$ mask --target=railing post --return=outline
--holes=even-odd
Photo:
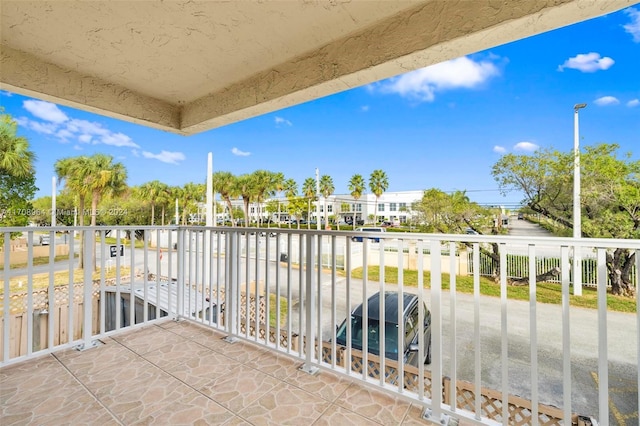
[[[186,250],[184,242],[184,236],[185,232],[183,228],[177,226],[177,278],[176,305],[175,320],[178,321],[183,314],[183,303],[185,280],[185,258]]]
[[[235,231],[226,233],[226,254],[225,252],[227,282],[225,288],[225,328],[228,335],[225,339],[227,342],[232,343],[238,339],[236,337],[239,332],[238,321],[238,307],[236,301],[236,295],[238,291],[238,270],[239,266],[236,263],[240,257],[238,246],[238,239],[239,233]],[[247,327],[249,326],[247,321]]]
[[[314,285],[315,276],[314,272],[315,266],[316,245],[314,243],[315,236],[310,233],[306,235],[306,259],[305,290],[306,296],[304,300],[305,320],[306,351],[305,363],[300,369],[309,374],[315,374],[319,371],[318,367],[312,365],[315,338],[314,334],[313,319],[315,316],[315,300]],[[318,259],[318,268],[321,269],[320,259]]]
[[[94,264],[93,255],[95,244],[95,232],[92,230],[83,232],[84,238],[84,250],[82,254],[84,263],[83,307],[83,343],[76,347],[79,350],[86,350],[97,346],[97,341],[92,339],[93,332],[92,329],[92,302],[93,284],[92,279]],[[73,285],[73,280],[71,276],[69,285]],[[74,301],[70,299],[69,303],[73,305]],[[73,335],[69,337],[73,340]]]

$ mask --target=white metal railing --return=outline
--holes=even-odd
[[[440,422],[453,415],[475,424],[512,423],[521,415],[528,424],[567,424],[574,413],[595,416],[605,425],[616,397],[609,386],[611,376],[634,383],[635,393],[626,393],[622,406],[638,408],[638,374],[640,315],[608,311],[607,282],[606,250],[624,248],[636,253],[636,270],[640,262],[640,241],[620,240],[385,233],[361,233],[363,242],[352,241],[353,232],[282,229],[261,230],[240,228],[169,227],[61,228],[4,228],[4,270],[2,274],[2,366],[68,347],[89,348],[97,338],[168,318],[184,318],[225,331],[231,339],[244,339],[300,358],[305,372],[329,369],[425,406],[425,415]],[[545,265],[535,259],[551,250],[558,254],[560,305],[540,304],[534,274],[530,274],[528,301],[513,300],[509,295],[507,258],[514,253],[526,253],[528,271],[544,272]],[[570,255],[573,250],[594,251],[597,273],[597,309],[570,308]],[[499,244],[500,278],[490,296],[484,295],[480,264],[481,250],[490,243]],[[384,297],[369,307],[369,297],[387,292],[417,299],[417,320],[389,310]],[[472,294],[461,293],[461,249],[470,250]],[[392,323],[394,327],[373,326],[362,340],[355,337],[363,329],[350,320],[352,310],[360,305],[361,324]],[[13,269],[6,267],[18,250],[26,251],[26,265]],[[47,249],[35,245],[38,234],[49,233],[51,244]],[[23,233],[24,245],[18,248],[8,240],[11,232]],[[406,334],[416,337],[417,346],[406,352]],[[73,279],[78,254],[86,268]],[[344,322],[345,339],[338,344],[337,326]],[[58,232],[78,232],[82,239],[67,234],[66,245]],[[431,329],[431,347],[424,332],[427,322]],[[68,273],[62,284],[56,271]],[[362,278],[354,278],[353,272],[361,267]],[[424,360],[430,352],[431,364],[411,360]],[[137,231],[142,240],[127,239]],[[44,266],[33,263],[44,256]],[[93,273],[93,258],[99,272]]]

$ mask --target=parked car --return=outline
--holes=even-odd
[[[524,220],[524,214],[522,213],[518,213],[517,218],[519,220]]]
[[[471,228],[467,228],[465,231],[466,234],[471,235],[478,235],[479,233]]]
[[[50,236],[48,235],[42,235],[39,237],[39,241],[40,245],[50,245]]]
[[[361,227],[354,230],[357,232],[386,232],[386,229],[382,227]],[[361,242],[363,241],[363,237],[361,236],[354,236],[350,239],[355,242]],[[369,239],[376,243],[380,241],[380,238],[370,237],[369,238]]]
[[[421,330],[424,334],[424,364],[431,364],[431,315],[425,303],[424,308],[424,324],[420,327],[419,320],[419,300],[415,294],[403,293],[403,306],[404,338],[399,341],[398,336],[398,305],[399,293],[394,291],[385,291],[384,296],[384,349],[386,358],[397,360],[399,352],[403,354],[404,363],[418,367],[419,363],[419,334]],[[368,324],[364,333],[363,328],[363,308],[362,303],[352,311],[350,316],[351,328],[351,344],[354,349],[363,350],[363,338],[367,338],[367,351],[378,356],[380,352],[380,291],[370,297],[367,302]],[[336,341],[338,345],[346,346],[347,340],[347,324],[346,320],[337,328]]]

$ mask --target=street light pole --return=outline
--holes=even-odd
[[[586,102],[574,105],[574,175],[573,198],[573,237],[576,239],[581,238],[581,202],[580,198],[581,186],[580,154],[579,141],[579,110],[587,106]],[[574,246],[573,270],[574,272],[574,295],[582,296],[582,265],[579,247]]]

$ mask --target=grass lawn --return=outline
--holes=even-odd
[[[560,284],[544,282],[539,282],[536,288],[536,300],[541,303],[562,304],[562,290]],[[607,299],[607,305],[609,310],[621,312],[636,313],[636,299],[608,294]],[[595,288],[583,287],[583,296],[570,296],[570,304],[573,306],[597,309],[597,293]],[[491,279],[484,277],[480,277],[480,293],[485,296],[500,297],[500,286]],[[529,301],[529,286],[507,286],[508,299]],[[456,288],[458,292],[473,294],[473,276],[458,276],[456,280]],[[418,272],[414,270],[403,270],[403,282],[405,286],[418,287]],[[398,283],[398,267],[385,267],[385,283]],[[368,266],[368,278],[373,281],[379,281],[380,273],[378,266]],[[442,289],[449,290],[450,274],[442,273]],[[431,276],[430,271],[424,271],[423,277],[425,288],[430,288]],[[363,275],[363,268],[357,268],[352,271],[352,277],[361,279]]]
[[[18,276],[10,279],[10,293],[22,292],[27,290],[26,276]],[[44,289],[48,287],[49,283],[49,273],[46,272],[32,275],[34,290]],[[54,286],[66,286],[69,282],[69,274],[68,270],[54,272]],[[73,282],[80,283],[84,281],[84,270],[80,269],[74,269],[74,273]],[[105,271],[105,279],[115,278],[116,274],[115,268],[111,268]],[[120,273],[121,277],[130,275],[130,267],[120,267]],[[100,279],[101,275],[100,269],[92,273],[92,280]],[[0,295],[4,293],[4,284],[0,288]]]

